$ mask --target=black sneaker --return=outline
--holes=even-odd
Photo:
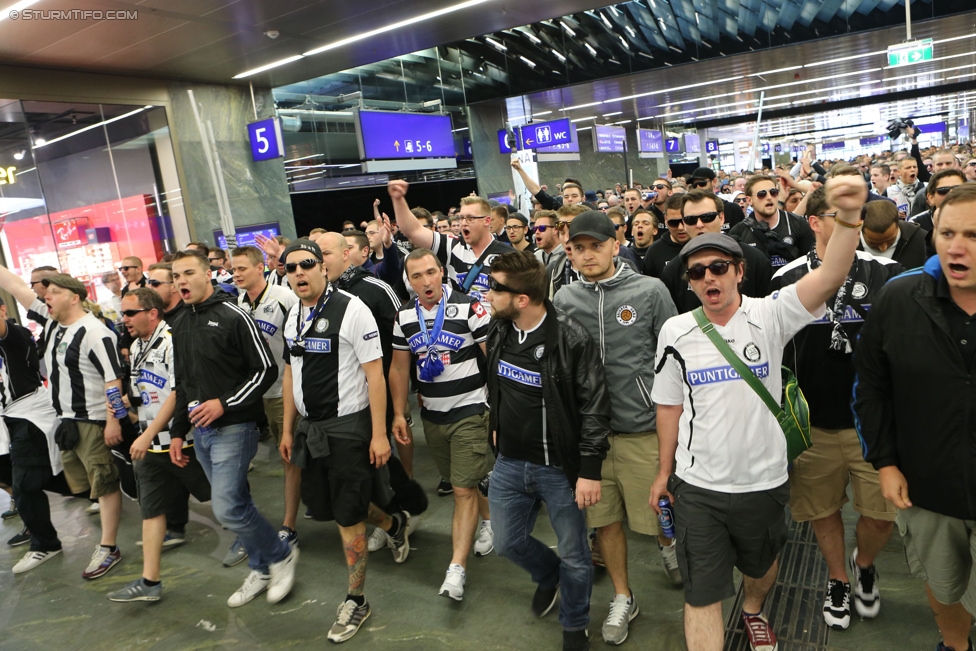
[[[852,553],[849,563],[854,580],[854,589],[853,589],[855,609],[858,615],[863,619],[871,619],[877,617],[880,611],[880,593],[878,587],[878,574],[874,564],[867,568],[862,568],[857,565],[857,548]]]
[[[445,496],[453,494],[453,487],[448,480],[441,479],[436,489],[437,496]]]
[[[533,614],[537,617],[541,618],[548,614],[554,606],[559,595],[558,581],[554,586],[547,588],[543,588],[540,584],[537,588],[533,596],[531,607]]]
[[[0,515],[0,519],[5,520],[14,518],[19,516],[19,512],[15,503],[11,502],[10,508],[2,513]]]
[[[588,637],[588,631],[585,629],[577,631],[563,631],[563,651],[588,651],[590,647]]]
[[[832,628],[840,630],[846,630],[850,624],[851,612],[850,605],[851,585],[836,579],[830,579],[828,583],[823,608],[823,614],[826,624]]]
[[[945,646],[944,642],[940,642],[936,647],[936,651],[957,651],[953,647]],[[973,645],[971,640],[968,640],[968,649],[973,649]]]
[[[19,546],[30,542],[32,536],[26,526],[20,532],[8,540],[7,544],[12,547]]]

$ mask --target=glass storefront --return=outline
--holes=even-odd
[[[5,265],[28,282],[33,268],[50,265],[85,282],[91,298],[98,303],[111,295],[101,282],[105,273],[117,270],[123,258],[136,255],[147,267],[175,249],[176,240],[187,241],[189,237],[165,109],[161,107],[9,100],[0,99],[0,245]]]

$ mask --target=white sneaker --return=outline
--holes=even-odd
[[[36,567],[61,552],[61,549],[48,552],[38,551],[30,551],[19,561],[13,566],[12,571],[14,574],[23,573]]]
[[[439,595],[448,597],[457,601],[462,601],[463,597],[466,574],[465,570],[460,564],[451,564],[447,571],[445,579],[440,589]]]
[[[610,645],[620,645],[627,639],[629,631],[629,623],[640,613],[632,592],[630,597],[620,594],[616,595],[611,603],[609,613],[602,627],[602,635],[605,642]]]
[[[475,556],[481,557],[489,554],[494,549],[493,540],[493,531],[490,522],[482,520],[478,535],[473,547]]]
[[[260,594],[266,591],[271,581],[270,575],[264,575],[255,570],[252,570],[242,585],[228,600],[227,605],[232,608],[242,606],[248,603]]]
[[[96,502],[91,503],[91,505],[85,509],[85,513],[89,515],[94,515],[100,513],[100,503],[96,501]]]
[[[412,536],[414,532],[416,525],[416,519],[409,512],[405,511],[404,512],[407,518],[407,535]]]
[[[659,548],[661,552],[664,571],[670,582],[675,586],[681,586],[683,583],[679,569],[676,548],[676,541],[673,539],[671,545],[665,547],[659,544]]]
[[[267,601],[272,604],[277,603],[286,597],[289,593],[294,585],[295,573],[300,551],[298,547],[292,548],[288,556],[279,562],[270,564],[269,568],[271,579],[268,588]]]
[[[377,525],[368,539],[368,550],[371,554],[377,552],[389,545],[389,535],[381,528]]]

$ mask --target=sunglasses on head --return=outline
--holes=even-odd
[[[687,269],[687,274],[690,280],[702,280],[705,276],[706,270],[711,272],[714,276],[720,276],[726,274],[729,270],[732,260],[719,260],[713,262],[708,265],[697,264],[692,266]]]
[[[172,284],[171,282],[165,281],[161,281],[152,279],[148,279],[150,280],[147,280],[147,284],[151,287],[155,288],[158,287],[163,284]]]
[[[768,195],[774,198],[778,197],[781,191],[777,188],[766,190],[760,190],[756,192],[756,197],[759,199],[764,199]]]
[[[699,220],[706,224],[713,222],[717,218],[720,213],[713,211],[714,212],[709,212],[698,215],[690,216],[683,216],[682,219],[687,226],[695,226]]]
[[[711,180],[707,179],[692,179],[689,181],[689,185],[694,188],[700,188],[709,187],[711,184]]]
[[[138,314],[149,310],[145,308],[139,309],[133,309],[120,311],[123,316],[131,318],[136,316]]]
[[[310,270],[316,267],[319,263],[318,259],[309,258],[296,263],[287,263],[284,265],[287,273],[293,273],[300,267],[304,270]]]
[[[520,294],[522,293],[499,282],[492,276],[489,276],[488,283],[490,290],[496,292],[501,292],[515,294]]]

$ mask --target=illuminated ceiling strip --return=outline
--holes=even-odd
[[[311,56],[339,48],[352,43],[367,39],[411,25],[482,4],[490,0],[468,0],[461,3],[423,14],[392,24],[332,42],[297,55],[285,58],[236,75],[232,78],[237,79],[244,78]]]
[[[6,8],[0,10],[0,21],[1,21],[9,17],[11,12],[17,11],[18,12],[23,10],[39,2],[41,0],[22,0]]]
[[[42,144],[34,144],[32,149],[38,149],[77,135],[82,133],[135,115],[145,110],[153,108],[151,104],[118,116],[105,120],[99,122],[47,141]]]

